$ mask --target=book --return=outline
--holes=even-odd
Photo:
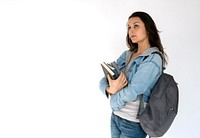
[[[120,70],[118,66],[115,61],[109,64],[104,62],[102,63],[101,64],[102,68],[105,75],[107,78],[107,74],[109,74],[112,80],[113,78],[113,80],[117,79],[120,74],[121,71]]]

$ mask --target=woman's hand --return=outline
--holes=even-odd
[[[109,83],[109,87],[106,88],[106,91],[110,94],[112,95],[116,93],[127,85],[128,83],[127,79],[124,73],[122,72],[121,72],[119,77],[115,80],[112,80],[110,76],[108,74],[107,77]]]

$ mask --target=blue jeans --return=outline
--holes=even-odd
[[[113,114],[112,113],[111,120],[111,134],[112,138],[145,138],[147,135],[143,130],[140,125],[140,123],[129,121],[122,118]]]

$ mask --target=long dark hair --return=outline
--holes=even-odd
[[[155,23],[151,17],[150,16],[150,15],[144,12],[139,11],[137,12],[132,13],[130,17],[128,19],[135,17],[139,17],[143,22],[145,26],[146,30],[148,33],[149,40],[151,47],[157,47],[162,54],[164,56],[162,57],[163,59],[164,66],[167,65],[167,56],[161,43],[160,37],[159,35],[159,31],[158,31]],[[126,38],[127,44],[129,48],[130,51],[134,51],[138,49],[138,44],[136,43],[132,43],[132,42],[129,36],[128,30],[127,29],[127,34]]]

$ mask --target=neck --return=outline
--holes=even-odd
[[[138,48],[137,53],[142,53],[151,47],[149,41],[145,40],[147,41],[145,41],[138,43]]]

